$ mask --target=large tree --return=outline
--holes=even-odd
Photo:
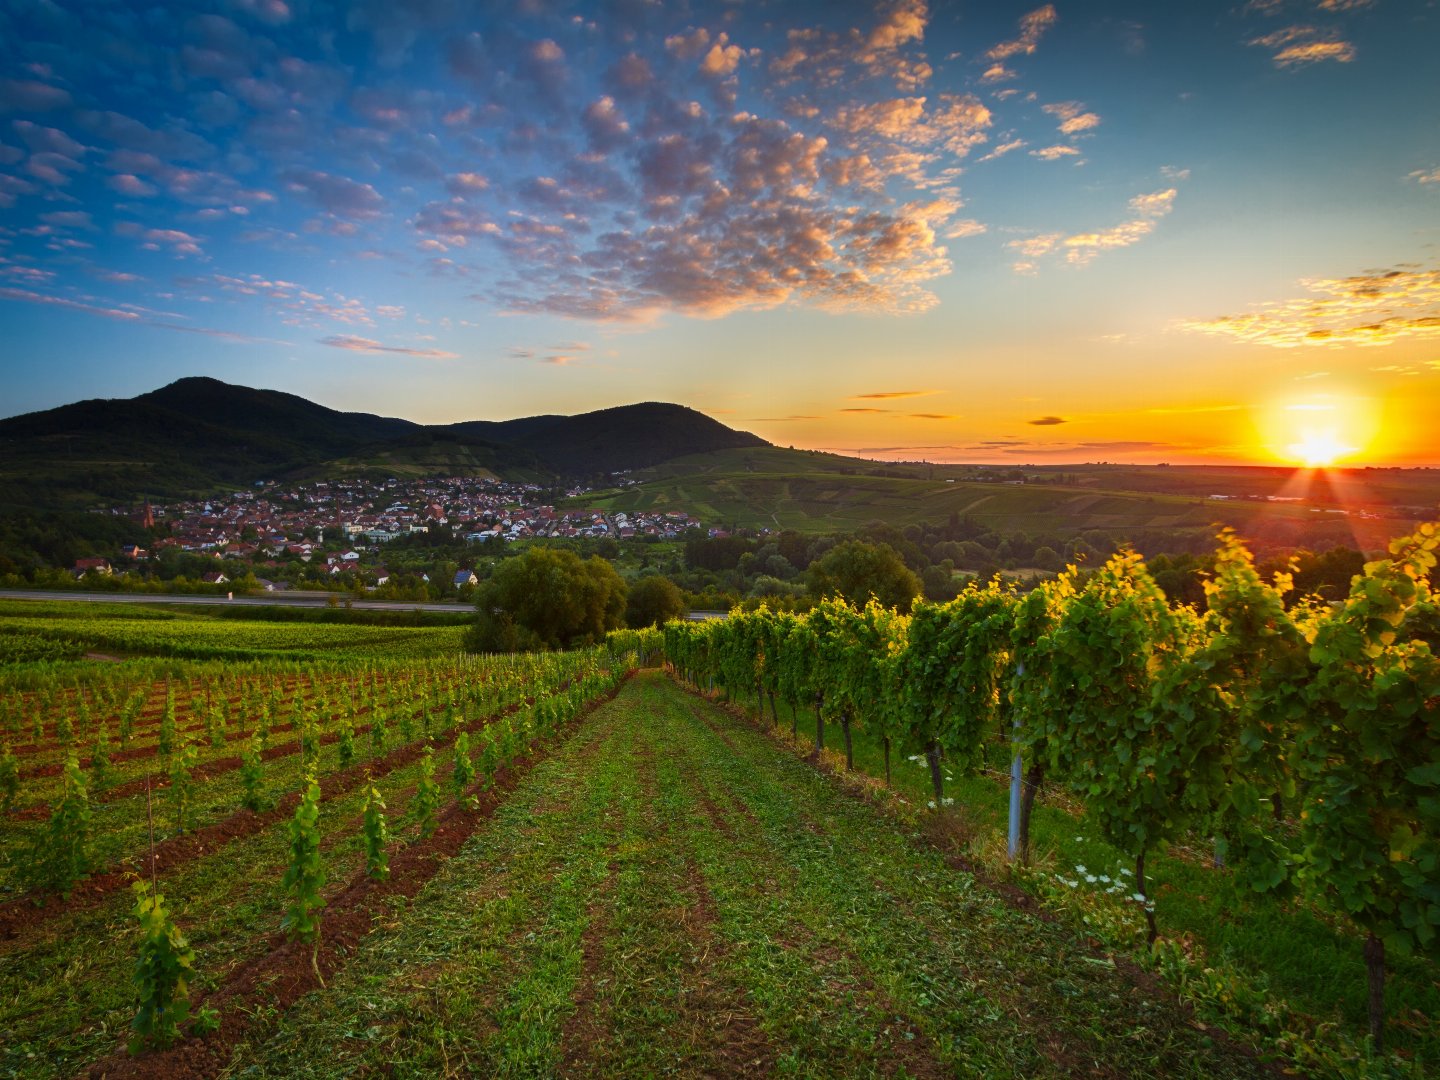
[[[684,617],[687,610],[683,595],[680,590],[669,578],[662,575],[650,575],[641,578],[630,587],[626,612],[626,624],[633,628],[660,626],[671,619]]]
[[[519,557],[503,561],[492,578],[479,587],[476,598],[477,618],[466,644],[474,651],[489,652],[571,648],[599,641],[609,630],[621,627],[626,606],[626,586],[609,562],[596,556],[585,561],[569,550],[547,547],[532,547]]]
[[[847,541],[833,548],[808,568],[808,586],[812,594],[818,597],[839,596],[857,606],[864,606],[872,597],[883,605],[908,612],[912,601],[921,591],[921,583],[894,549],[884,544],[873,544],[862,541]]]

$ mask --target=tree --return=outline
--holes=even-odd
[[[864,606],[872,597],[884,605],[908,612],[913,599],[922,592],[921,581],[905,564],[898,553],[888,545],[867,543],[863,541],[847,541],[836,546],[810,566],[808,581],[810,592],[817,597],[840,596],[853,604]]]
[[[522,556],[506,560],[476,592],[477,620],[466,641],[471,651],[502,652],[568,648],[598,642],[608,631],[621,626],[626,602],[626,585],[609,563],[595,555],[585,561],[571,551],[548,547],[530,547]]]
[[[630,587],[625,619],[627,626],[637,629],[654,626],[660,626],[672,619],[684,617],[687,610],[683,596],[677,586],[665,576],[651,575],[642,578]]]

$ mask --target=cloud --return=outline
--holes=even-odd
[[[987,225],[974,219],[963,219],[954,222],[947,228],[944,234],[946,239],[963,239],[987,233]]]
[[[837,410],[842,413],[865,414],[876,414],[893,412],[893,410],[883,408],[871,407],[848,407]]]
[[[1016,77],[1016,73],[1008,68],[1002,62],[995,62],[987,68],[980,78],[981,83],[992,83],[1011,80]]]
[[[1056,426],[1069,422],[1067,419],[1056,416],[1044,416],[1027,421],[1027,423],[1033,426]]]
[[[345,177],[308,169],[287,169],[280,174],[280,178],[292,193],[304,195],[326,212],[340,218],[355,220],[365,220],[379,217],[386,202],[371,185],[355,181]]]
[[[782,88],[803,79],[821,90],[836,87],[861,78],[889,78],[901,90],[914,90],[923,85],[934,72],[923,56],[909,56],[909,48],[921,43],[928,20],[928,5],[922,0],[895,0],[880,8],[880,21],[867,32],[854,27],[844,34],[810,28],[792,29],[787,34],[787,47],[770,61],[769,71],[777,87]]]
[[[959,419],[957,415],[953,414],[923,413],[910,413],[908,417],[922,419],[947,420]]]
[[[1249,312],[1181,323],[1184,330],[1219,336],[1246,343],[1281,348],[1349,346],[1385,346],[1404,339],[1416,338],[1424,340],[1440,338],[1440,270],[1392,269],[1333,279],[1302,279],[1299,284],[1312,295],[1260,304]]]
[[[1080,151],[1075,147],[1064,145],[1055,145],[1029,151],[1031,156],[1047,161],[1054,161],[1066,157],[1079,155]]]
[[[1177,189],[1171,188],[1148,194],[1139,195],[1131,199],[1129,203],[1130,208],[1142,216],[1152,218],[1162,217],[1170,212],[1177,194]]]
[[[142,316],[135,312],[112,307],[105,307],[95,304],[35,292],[23,289],[8,287],[0,287],[0,299],[57,307],[125,322],[143,322]]]
[[[1022,139],[1016,138],[994,146],[987,154],[977,160],[981,163],[996,159],[1014,150],[1024,147],[1027,143]]]
[[[1440,165],[1430,170],[1417,170],[1408,174],[1408,178],[1414,180],[1418,183],[1423,184],[1440,184]]]
[[[1047,4],[1022,17],[1019,23],[1020,35],[1015,39],[998,44],[985,53],[988,60],[1000,62],[1016,55],[1033,55],[1041,36],[1059,19],[1054,4]]]
[[[1146,217],[1122,223],[1102,231],[1077,234],[1066,237],[1061,244],[1067,251],[1067,260],[1073,264],[1084,265],[1090,261],[1101,251],[1128,247],[1151,233],[1155,227],[1154,221]]]
[[[379,353],[390,353],[432,359],[455,359],[459,354],[435,349],[422,349],[385,345],[370,339],[349,335],[332,335],[318,339],[319,343],[332,347],[350,351],[374,354]]]
[[[1272,60],[1278,68],[1288,69],[1328,60],[1344,63],[1353,61],[1356,55],[1355,46],[1341,38],[1338,31],[1306,25],[1295,25],[1249,40],[1248,45],[1272,50]]]
[[[168,248],[174,255],[203,256],[200,238],[181,230],[148,228],[136,222],[122,221],[116,223],[113,228],[117,235],[138,239],[142,249],[156,251]]]
[[[876,392],[853,395],[852,398],[856,400],[877,400],[907,398],[933,395],[939,392],[934,390],[924,390],[918,391],[909,390],[905,391]]]
[[[132,174],[124,173],[109,177],[106,182],[110,188],[120,194],[133,197],[152,197],[156,194],[158,189],[153,185]]]
[[[46,112],[68,107],[72,101],[71,94],[64,89],[34,80],[0,79],[0,112]]]
[[[9,300],[59,308],[63,310],[74,311],[135,325],[205,336],[236,343],[259,344],[282,344],[286,343],[223,330],[179,324],[154,317],[156,313],[147,313],[145,309],[135,309],[130,305],[119,307],[104,306],[102,302],[90,302],[97,299],[90,296],[80,300],[38,293],[25,289],[0,287],[0,300]],[[134,280],[133,275],[116,275],[119,279]]]
[[[1101,123],[1101,119],[1097,113],[1085,111],[1081,103],[1072,101],[1043,105],[1042,111],[1058,118],[1061,122],[1057,128],[1062,134],[1073,135],[1092,129]]]

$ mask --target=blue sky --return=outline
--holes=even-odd
[[[194,373],[294,392],[329,405],[435,422],[593,409],[636,400],[677,400],[779,443],[932,460],[1274,460],[1318,416],[1335,444],[1368,461],[1440,461],[1432,420],[1440,410],[1440,10],[1432,0],[1254,0],[1227,5],[1053,4],[515,3],[246,0],[157,4],[25,0],[0,4],[0,306],[7,416],[91,396],[129,396]]]

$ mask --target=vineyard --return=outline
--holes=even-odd
[[[1205,926],[1165,927],[1166,909],[1150,879],[1157,855],[1173,844],[1206,851],[1216,879],[1206,892],[1239,883],[1242,907],[1293,905],[1303,919],[1338,926],[1333,946],[1365,961],[1363,1016],[1373,1049],[1383,1045],[1387,978],[1408,1022],[1398,1041],[1434,1052],[1437,1006],[1434,958],[1440,926],[1440,658],[1440,610],[1429,586],[1440,532],[1428,526],[1392,545],[1391,558],[1369,564],[1343,604],[1285,603],[1289,582],[1261,580],[1244,545],[1225,534],[1203,613],[1168,603],[1135,554],[1119,554],[1093,573],[1069,572],[1021,596],[998,582],[902,617],[873,603],[862,611],[832,600],[801,617],[760,611],[701,626],[672,624],[666,630],[666,656],[688,683],[744,700],[776,727],[782,702],[795,738],[804,714],[817,754],[837,728],[847,770],[854,768],[856,736],[878,748],[887,785],[896,759],[924,762],[931,807],[949,806],[945,776],[1009,775],[1008,858],[1024,866],[1037,795],[1053,790],[1082,810],[1081,821],[1121,863],[1104,882],[1145,925],[1144,938],[1164,965],[1160,930],[1204,932]],[[1099,880],[1078,860],[1050,879],[1072,888]],[[1245,917],[1247,911],[1206,911],[1215,924]]]
[[[309,661],[342,655],[348,658],[421,658],[453,655],[459,651],[463,627],[408,627],[223,620],[192,612],[155,608],[137,612],[132,605],[87,605],[85,615],[75,615],[76,604],[0,600],[0,670],[29,662],[72,660],[93,653],[114,657],[163,657],[234,662],[279,659]]]
[[[636,635],[621,635],[610,648],[547,656],[372,660],[364,651],[324,663],[166,664],[167,678],[155,679],[150,665],[100,665],[61,680],[15,679],[0,702],[6,748],[0,759],[0,1007],[0,1074],[70,1075],[114,1055],[117,1036],[130,1031],[137,1050],[163,1047],[178,1037],[192,995],[208,1002],[192,1021],[198,1033],[224,1018],[226,1038],[242,1035],[245,1009],[305,992],[385,910],[421,889],[443,856],[452,855],[541,751],[590,706],[612,694],[635,660]],[[135,919],[142,927],[139,974],[135,952],[97,950],[97,942],[128,938]],[[224,1054],[224,1037],[190,1043],[206,1054]],[[118,1068],[147,1071],[120,1052]]]

